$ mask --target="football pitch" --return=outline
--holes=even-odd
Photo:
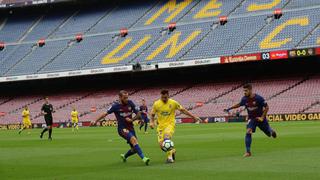
[[[81,128],[79,132],[74,134],[70,129],[54,129],[52,142],[47,140],[47,133],[44,139],[39,138],[40,129],[33,129],[30,135],[24,132],[20,135],[15,131],[11,130],[5,131],[0,131],[0,179],[50,179],[54,180],[67,179],[126,179],[149,180],[160,179],[164,180],[175,179],[193,180],[208,179],[263,179],[267,180],[282,179],[320,179],[320,122],[279,122],[270,124],[278,133],[278,139],[267,138],[258,128],[253,137],[252,151],[253,157],[243,159],[244,147],[245,123],[187,124],[178,124],[173,140],[177,151],[177,161],[173,164],[165,164],[165,154],[159,149],[155,131],[149,129],[149,134],[144,134],[136,129],[140,144],[145,154],[151,158],[150,166],[145,166],[136,155],[130,157],[126,163],[121,162],[119,154],[127,152],[129,146],[118,136],[114,127],[86,128]]]

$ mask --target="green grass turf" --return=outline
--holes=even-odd
[[[177,125],[176,132],[173,140],[177,150],[177,161],[173,164],[165,164],[165,154],[158,147],[156,133],[150,130],[148,134],[137,132],[141,146],[145,154],[152,159],[150,166],[145,166],[136,155],[128,159],[128,163],[122,163],[118,154],[128,151],[128,145],[116,134],[116,129],[112,127],[102,128],[81,128],[79,134],[73,134],[70,129],[54,129],[52,143],[45,138],[40,140],[38,136],[40,129],[34,129],[30,135],[25,132],[18,136],[17,131],[0,131],[0,179],[88,179],[146,179],[150,180],[159,179],[198,179],[269,179],[308,179],[320,179],[320,122],[283,122],[270,124],[278,131],[278,139],[267,138],[259,129],[254,135],[252,148],[253,156],[249,158],[243,158],[244,144],[245,124],[241,123],[201,124],[202,125],[190,124]]]

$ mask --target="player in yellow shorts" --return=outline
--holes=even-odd
[[[19,134],[21,134],[21,133],[24,129],[28,129],[32,128],[32,126],[30,118],[30,112],[27,106],[25,106],[22,112],[23,124],[20,130],[19,129]],[[27,133],[30,134],[30,132]]]
[[[78,112],[74,106],[72,111],[71,112],[72,129],[72,132],[74,132],[74,128],[76,128],[77,132],[79,130],[78,123],[79,119]]]
[[[157,126],[158,141],[161,149],[163,149],[162,144],[164,140],[171,139],[174,133],[175,129],[175,114],[176,110],[178,110],[182,113],[194,119],[198,124],[201,120],[200,118],[192,114],[181,106],[178,102],[174,100],[169,98],[169,91],[167,90],[162,90],[161,93],[161,98],[158,100],[154,102],[152,109],[151,116],[151,120],[150,127],[153,128],[155,127],[155,117],[157,117],[157,122],[158,128]],[[167,163],[173,163],[175,159],[175,155],[176,151],[177,150],[173,149],[167,152]]]

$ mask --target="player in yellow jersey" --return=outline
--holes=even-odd
[[[32,128],[32,126],[30,118],[30,112],[28,108],[28,106],[25,106],[22,112],[23,125],[22,126],[20,130],[19,129],[19,134],[21,134],[21,133],[24,129],[28,129]],[[27,133],[30,134],[30,132]]]
[[[77,132],[79,130],[78,123],[79,119],[78,112],[74,106],[72,111],[71,112],[72,129],[72,132],[74,132],[74,128],[76,128]]]
[[[161,149],[163,149],[162,145],[164,140],[171,139],[174,133],[175,129],[175,115],[176,110],[178,110],[182,113],[194,119],[196,123],[198,123],[202,120],[200,118],[192,114],[181,106],[178,102],[174,100],[169,98],[169,91],[167,90],[162,90],[161,93],[161,98],[158,100],[154,102],[151,113],[151,120],[150,127],[153,128],[155,127],[155,118],[157,118],[157,127],[158,141]],[[167,163],[173,163],[175,159],[175,155],[176,151],[177,150],[173,149],[167,152]]]

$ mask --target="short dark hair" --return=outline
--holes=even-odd
[[[124,94],[128,94],[128,92],[124,90],[120,90],[122,91],[119,91],[119,96],[122,96]]]
[[[165,89],[163,89],[162,91],[161,89],[161,94],[164,95],[169,95],[169,90]]]
[[[251,90],[252,89],[252,85],[248,83],[244,85],[243,86],[244,89],[248,89]]]

